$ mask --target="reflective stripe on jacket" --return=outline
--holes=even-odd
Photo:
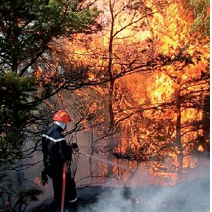
[[[45,168],[50,168],[56,166],[62,166],[64,161],[67,160],[71,160],[72,150],[72,148],[66,144],[66,141],[64,136],[62,133],[63,129],[59,126],[55,124],[53,124],[53,126],[45,132],[42,136],[42,145],[43,159]]]

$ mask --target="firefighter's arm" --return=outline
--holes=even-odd
[[[67,145],[65,140],[62,140],[60,143],[60,147],[58,148],[60,148],[59,152],[61,156],[64,160],[71,160],[72,152],[72,148],[69,148],[71,147]]]

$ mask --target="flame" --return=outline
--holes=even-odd
[[[153,74],[153,76],[152,76],[147,89],[148,93],[150,93],[151,94],[150,99],[152,103],[161,103],[169,101],[173,99],[173,95],[175,91],[174,87],[174,83],[172,79],[170,77],[163,73],[158,73],[160,74]]]
[[[203,146],[201,144],[198,148],[198,151],[203,152],[204,150]]]
[[[114,90],[113,107],[116,122],[120,131],[120,138],[113,151],[123,156],[146,160],[153,158],[152,166],[149,171],[153,176],[157,175],[160,179],[173,184],[177,181],[178,176],[179,162],[178,158],[179,154],[183,154],[183,170],[195,168],[198,162],[190,154],[195,145],[193,141],[204,134],[202,129],[193,130],[192,125],[204,119],[203,108],[193,107],[188,101],[177,108],[176,101],[177,97],[182,97],[186,95],[208,89],[209,85],[206,82],[194,83],[208,72],[210,53],[209,49],[208,37],[204,40],[195,39],[189,33],[193,20],[192,12],[185,13],[182,4],[178,2],[168,2],[164,10],[157,12],[158,10],[154,1],[145,1],[146,5],[152,8],[152,15],[137,21],[142,15],[142,9],[134,10],[137,2],[132,3],[130,11],[126,6],[127,2],[121,0],[112,2],[113,6],[112,11],[107,1],[96,1],[96,6],[103,11],[100,15],[100,20],[103,24],[104,30],[93,35],[76,35],[71,43],[62,38],[64,45],[56,46],[60,51],[67,53],[65,63],[72,61],[93,67],[88,71],[88,80],[91,81],[97,79],[100,73],[107,74],[109,54],[113,55],[112,68],[115,74],[120,73],[128,67],[126,64],[136,65],[143,64],[156,55],[164,54],[173,58],[176,54],[181,52],[191,56],[193,60],[193,64],[186,65],[182,62],[171,64],[147,74],[141,72],[131,74],[115,80]],[[105,109],[108,102],[108,86],[97,86],[91,89],[85,88],[76,92],[81,101],[89,108],[85,113],[94,114],[102,114]],[[180,109],[181,123],[181,142],[182,152],[175,142],[177,135],[176,131],[177,113],[177,109]],[[112,52],[108,52],[108,47],[111,37],[111,24],[114,20],[113,37],[114,35]],[[103,118],[99,115],[98,122],[103,124],[104,120],[108,121],[108,114],[104,114]],[[46,74],[45,79],[48,81],[54,75],[54,71],[51,75]],[[205,150],[203,146],[199,145],[197,150],[201,152]],[[43,73],[37,71],[37,77],[43,77]],[[106,166],[102,168],[104,174],[108,171]],[[117,14],[112,21],[112,13]],[[157,162],[159,159],[163,161],[162,165]],[[114,167],[113,172],[117,173],[118,169]],[[192,101],[199,101],[199,99],[195,99]],[[164,103],[167,107],[162,107]],[[133,24],[128,24],[133,21]],[[103,99],[106,101],[99,101]]]

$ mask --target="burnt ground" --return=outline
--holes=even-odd
[[[65,212],[75,212],[79,211],[79,208],[84,208],[89,206],[96,202],[99,196],[100,195],[106,191],[112,190],[112,188],[107,188],[100,186],[90,186],[92,187],[87,187],[81,188],[77,190],[78,196],[78,197],[80,200],[77,206],[68,204],[65,204],[64,211]],[[60,206],[56,205],[55,204],[52,198],[49,198],[44,201],[39,205],[32,209],[27,211],[28,212],[60,212]]]
[[[78,196],[82,199],[77,207],[73,207],[69,205],[65,206],[64,212],[133,212],[210,212],[210,179],[208,178],[206,179],[200,179],[182,183],[175,186],[164,187],[154,186],[149,186],[145,188],[120,188],[96,186],[86,187],[78,189]],[[60,212],[60,207],[57,207],[52,203],[53,199],[47,199],[39,205],[34,208],[27,211],[28,212]]]

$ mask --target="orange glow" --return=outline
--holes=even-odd
[[[209,72],[210,49],[208,36],[205,40],[197,39],[189,34],[193,20],[192,14],[183,10],[182,4],[171,1],[159,12],[153,0],[145,2],[152,10],[153,15],[145,15],[141,7],[134,10],[135,5],[128,4],[130,9],[126,8],[127,1],[113,1],[113,9],[108,5],[108,1],[97,1],[97,6],[103,11],[100,15],[100,19],[103,23],[103,30],[93,35],[76,35],[72,42],[62,39],[64,44],[57,48],[62,52],[67,52],[65,64],[71,61],[91,67],[87,74],[89,81],[96,80],[101,72],[108,77],[109,56],[113,57],[111,70],[114,77],[118,73],[129,72],[138,66],[143,65],[162,54],[174,59],[176,55],[183,58],[177,62],[169,63],[161,67],[163,59],[153,68],[148,66],[144,69],[135,69],[134,73],[124,75],[114,80],[113,101],[113,108],[115,123],[120,135],[119,141],[114,144],[114,152],[123,156],[131,157],[136,160],[147,161],[153,161],[149,171],[153,176],[157,175],[161,179],[172,184],[176,183],[178,176],[178,171],[182,168],[184,173],[186,169],[194,169],[198,162],[190,154],[194,148],[194,141],[204,135],[204,130],[197,127],[204,117],[202,92],[206,97],[209,86],[206,80],[198,80]],[[108,89],[110,82],[108,84],[94,87],[81,89],[76,91],[77,96],[86,106],[85,116],[94,114],[98,116],[97,123],[108,123]],[[192,59],[192,63],[186,64],[185,59],[189,55]],[[45,75],[46,81],[50,80],[54,72]],[[106,164],[102,169],[102,173],[106,174],[108,170]],[[205,150],[201,144],[197,150],[201,152]],[[111,41],[113,45],[110,53],[108,48]],[[112,172],[119,173],[117,166]],[[37,71],[38,79],[43,74]],[[181,165],[179,155],[183,157]],[[87,119],[81,122],[86,125]],[[180,142],[176,143],[179,137]],[[176,121],[180,122],[178,126]]]
[[[172,99],[173,99],[173,95],[175,91],[174,86],[174,81],[169,77],[163,73],[162,74],[158,73],[160,74],[154,74],[149,82],[149,85],[147,89],[148,93],[152,94],[151,95],[150,98],[152,103],[161,103],[169,101]]]
[[[34,183],[39,186],[41,186],[41,180],[37,175],[34,180]]]
[[[198,151],[203,152],[204,150],[203,146],[201,144],[198,148]]]

